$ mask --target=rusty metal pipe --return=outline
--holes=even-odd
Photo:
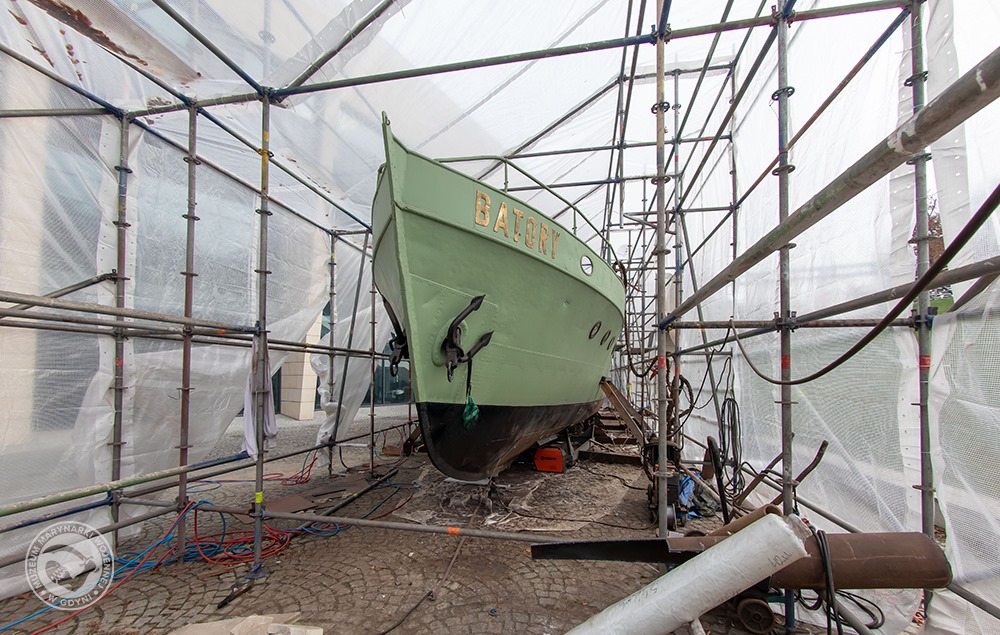
[[[769,504],[756,509],[752,512],[721,527],[709,533],[708,536],[718,536],[727,537],[739,531],[755,521],[763,517],[767,514],[772,514],[781,515],[781,510],[775,505]]]
[[[952,582],[951,568],[941,548],[931,539],[919,532],[900,533],[827,534],[835,587],[841,589],[945,588]],[[630,539],[622,540],[566,542],[551,544],[538,544],[532,547],[532,557],[538,559],[568,559],[680,564],[727,540],[730,536],[712,535],[695,537]],[[805,540],[807,557],[789,565],[772,576],[771,583],[775,588],[816,590],[825,588],[825,577],[817,540],[813,535]]]

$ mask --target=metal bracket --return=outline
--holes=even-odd
[[[666,112],[671,109],[671,104],[667,100],[662,102],[654,103],[651,108],[651,113],[655,115],[659,111]]]
[[[915,155],[905,162],[908,165],[915,165],[922,161],[927,161],[932,158],[932,154],[929,152],[925,152],[920,154]]]
[[[917,81],[926,81],[928,77],[928,72],[929,71],[925,70],[921,72],[913,75],[904,80],[904,86],[911,87]]]
[[[797,313],[793,311],[788,314],[785,319],[782,319],[779,312],[774,312],[774,320],[775,330],[779,331],[784,328],[794,331],[797,327],[796,317]]]
[[[789,163],[783,166],[776,167],[772,172],[772,175],[778,176],[784,173],[789,173],[793,172],[796,168],[794,164]]]
[[[792,86],[787,86],[777,90],[772,93],[771,100],[776,102],[783,93],[788,97],[791,97],[795,92],[795,88]]]

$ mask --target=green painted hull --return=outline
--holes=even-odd
[[[386,157],[373,205],[375,283],[397,318],[407,337],[411,379],[425,440],[434,465],[447,474],[466,479],[490,477],[531,444],[585,418],[596,409],[603,396],[598,382],[608,371],[612,349],[623,324],[624,289],[611,268],[567,230],[524,203],[444,165],[407,150],[392,135],[387,121],[384,126]],[[467,349],[485,333],[494,332],[490,343],[473,357],[471,377],[468,363],[460,364],[449,382],[443,346],[451,321],[479,295],[486,295],[481,307],[462,322],[461,345]],[[461,416],[467,401],[467,385],[481,415],[473,422]],[[591,274],[585,273],[580,260],[585,257],[593,264]]]

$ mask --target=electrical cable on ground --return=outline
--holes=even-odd
[[[113,577],[117,582],[106,592],[105,597],[135,575],[151,571],[162,565],[182,561],[202,561],[218,565],[230,566],[253,563],[254,532],[250,530],[233,530],[229,528],[224,513],[198,509],[203,505],[212,506],[209,501],[191,501],[178,515],[160,539],[140,552],[119,552]],[[261,557],[265,559],[277,555],[297,536],[310,535],[324,538],[334,536],[351,526],[332,523],[309,522],[297,527],[285,529],[264,525],[263,541]],[[377,488],[393,490],[362,517],[379,518],[389,515],[410,501],[418,485],[414,483],[378,483]],[[193,510],[193,537],[179,556],[176,544],[172,544],[176,538],[176,526]],[[200,511],[218,513],[221,520],[221,532],[205,535],[201,533]],[[12,623],[0,626],[1,633],[51,610],[53,606],[48,606]],[[32,635],[40,634],[75,617],[93,605],[93,603],[51,624],[34,631]],[[407,492],[407,496],[401,503],[377,516],[371,516],[400,492]],[[167,550],[155,561],[150,558],[162,546]],[[308,473],[315,461],[313,456],[313,461],[296,475],[301,476]],[[279,473],[270,480],[289,479]],[[200,481],[207,484],[219,484],[212,481]],[[105,575],[97,584],[107,580]],[[79,592],[86,592],[90,587]]]
[[[385,630],[380,632],[379,635],[386,635],[400,626],[428,599],[435,600],[437,593],[446,580],[452,569],[463,546],[467,536],[461,535],[455,550],[445,571],[433,589],[428,590],[397,622]],[[486,486],[483,491],[483,495],[480,496],[479,503],[466,524],[466,528],[470,528],[482,505],[489,491],[489,486]]]
[[[577,463],[577,465],[580,469],[593,475],[608,478],[614,478],[621,482],[626,488],[645,492],[647,488],[644,486],[640,487],[629,484],[623,477],[613,474],[599,472],[588,469],[584,466],[582,461]]]

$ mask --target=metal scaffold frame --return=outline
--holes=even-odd
[[[781,481],[763,480],[780,491],[784,514],[792,513],[795,503],[812,506],[796,495],[792,459],[794,420],[791,386],[820,376],[793,379],[792,346],[795,328],[916,328],[921,360],[930,354],[928,288],[1000,273],[1000,257],[943,272],[929,263],[926,146],[1000,97],[1000,48],[930,103],[926,103],[921,2],[879,0],[793,13],[794,0],[786,0],[774,15],[764,13],[764,0],[753,19],[727,20],[734,1],[729,0],[718,23],[676,30],[669,29],[670,0],[657,0],[655,32],[644,33],[645,0],[635,10],[631,1],[622,38],[336,80],[310,82],[317,72],[389,9],[392,0],[384,0],[286,87],[263,86],[163,0],[153,2],[249,86],[248,92],[199,101],[189,98],[127,58],[120,61],[171,95],[176,102],[128,111],[105,100],[0,43],[0,52],[97,104],[92,108],[0,110],[0,118],[53,117],[115,117],[120,123],[120,149],[117,167],[116,270],[44,296],[0,290],[0,301],[17,305],[0,309],[0,328],[44,329],[114,338],[114,416],[110,481],[0,507],[0,518],[109,492],[113,523],[100,530],[113,531],[188,508],[188,481],[255,466],[253,575],[263,575],[261,545],[266,518],[317,520],[309,515],[270,513],[265,506],[264,463],[308,452],[328,450],[346,441],[334,441],[267,458],[261,450],[252,464],[237,456],[191,465],[188,460],[193,344],[255,348],[256,391],[254,412],[258,450],[264,447],[268,351],[315,352],[329,356],[328,390],[334,394],[334,355],[344,355],[333,439],[337,436],[350,357],[369,359],[373,382],[377,359],[387,358],[375,349],[376,288],[370,287],[371,340],[367,348],[354,348],[354,326],[362,303],[359,273],[346,347],[334,346],[337,248],[360,249],[345,236],[358,233],[321,225],[270,193],[272,165],[362,227],[361,268],[373,246],[372,228],[294,168],[275,158],[270,151],[271,108],[289,97],[591,52],[621,49],[620,75],[521,144],[493,161],[478,177],[485,178],[514,160],[580,153],[608,152],[606,178],[512,187],[508,191],[590,187],[574,202],[555,194],[577,218],[576,204],[604,190],[604,203],[596,231],[604,258],[612,259],[611,234],[626,231],[630,249],[620,262],[628,293],[624,345],[629,362],[611,369],[616,380],[630,383],[630,367],[638,384],[632,393],[642,406],[654,402],[660,458],[667,455],[667,443],[684,444],[680,408],[667,406],[681,402],[681,360],[733,342],[777,331],[780,338]],[[789,253],[792,240],[908,159],[900,147],[913,156],[918,281],[801,315],[794,314]],[[883,141],[797,209],[790,209],[790,150],[907,19],[912,40],[913,115],[890,139]],[[187,164],[183,316],[129,309],[128,230],[129,140],[133,125],[181,152]],[[257,195],[257,303],[255,324],[230,324],[195,317],[198,173],[210,169]],[[327,234],[330,240],[329,275],[330,331],[327,345],[268,338],[268,219],[272,204]],[[136,337],[181,342],[183,359],[177,435],[178,467],[134,477],[122,477],[122,444],[128,424],[126,358],[130,340]],[[788,108],[789,21],[817,20],[872,11],[897,11],[897,17],[797,132],[791,130]],[[736,173],[735,114],[772,48],[776,48],[778,136],[774,161],[741,193]],[[701,305],[776,251],[779,256],[780,305],[775,319],[706,322]],[[613,90],[618,92],[609,143],[597,146],[532,151],[534,145]],[[198,121],[211,123],[260,156],[260,180],[253,184],[198,154]],[[740,205],[771,174],[778,178],[778,223],[752,246],[737,245]],[[934,532],[934,499],[928,395],[929,371],[920,362],[919,392],[922,528],[927,535]],[[719,152],[727,152],[732,179],[729,205],[689,209],[684,203],[697,195],[700,179]],[[635,83],[656,81],[656,139],[627,140]],[[665,69],[663,51],[673,40],[714,35],[713,43],[701,67]],[[699,281],[692,264],[711,239],[728,227],[732,244],[732,261],[710,279]],[[249,139],[210,111],[211,106],[255,102],[261,105],[260,137]],[[845,313],[902,297],[901,306],[916,297],[917,313],[908,319],[890,315],[884,320],[830,319]],[[170,138],[138,118],[186,110],[189,124],[186,145]],[[176,487],[176,503],[128,520],[120,520],[121,504],[137,504],[142,496]],[[103,281],[114,282],[114,305],[68,301],[60,296]],[[626,151],[656,146],[656,174],[626,175]],[[725,211],[725,215],[699,244],[691,244],[686,217],[690,214]],[[746,29],[746,36],[732,60],[721,64],[714,58],[721,33]],[[322,516],[324,520],[404,530],[455,534],[452,530]],[[657,46],[657,71],[637,74],[637,48],[647,43]],[[641,180],[644,192],[639,212],[626,212],[625,184]],[[709,356],[706,367],[716,419],[723,421],[718,379]],[[999,619],[1000,609],[955,583],[951,590]],[[667,531],[666,472],[658,471],[660,528]],[[700,329],[702,344],[681,349],[673,335],[683,329]],[[715,95],[702,95],[703,82],[710,71],[726,74]],[[695,90],[682,105],[681,75],[697,75]],[[703,122],[691,121],[694,101],[712,100]],[[462,535],[524,541],[523,537],[462,529]],[[758,50],[749,50],[753,29],[770,29]],[[375,410],[372,398],[369,432],[367,436],[374,466]],[[0,528],[0,533],[47,520],[44,516]],[[707,328],[732,329],[725,338],[709,341]],[[791,595],[786,597],[787,627],[795,625]],[[858,531],[849,522],[815,509],[849,531]],[[184,522],[177,524],[181,552],[186,542]],[[0,561],[1,567],[23,558],[18,554]],[[668,80],[672,83],[673,104],[666,102]],[[653,271],[655,294],[646,294]],[[685,137],[689,122],[700,129]],[[681,320],[694,310],[698,320]],[[655,384],[647,375],[656,367]]]

